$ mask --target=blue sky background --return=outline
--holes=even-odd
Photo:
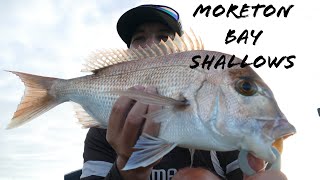
[[[1,109],[0,130],[0,179],[62,179],[64,174],[82,167],[83,142],[87,131],[80,128],[74,115],[71,103],[66,103],[59,106],[19,128],[11,130],[4,130],[16,109],[24,92],[23,84],[17,77],[2,70],[11,70],[62,78],[70,78],[84,75],[80,70],[86,56],[95,49],[127,47],[119,38],[116,31],[116,23],[121,14],[130,8],[145,3],[152,3],[165,4],[173,7],[180,12],[184,29],[192,28],[204,41],[205,49],[219,51],[235,55],[242,58],[248,53],[250,62],[259,55],[272,56],[296,55],[294,68],[288,69],[282,68],[272,69],[266,67],[255,69],[273,91],[280,107],[291,123],[296,126],[298,133],[286,140],[283,161],[282,169],[289,179],[313,179],[313,172],[317,172],[317,164],[320,160],[318,154],[320,149],[318,141],[320,124],[316,109],[320,106],[320,87],[317,79],[320,75],[319,48],[319,22],[320,18],[317,8],[320,4],[315,0],[303,3],[298,1],[259,1],[260,4],[273,4],[276,8],[284,5],[295,4],[288,18],[265,17],[249,18],[238,20],[224,16],[219,18],[198,16],[195,18],[191,15],[199,4],[215,6],[221,4],[227,7],[232,3],[242,5],[239,1],[184,1],[182,5],[175,1],[129,1],[119,0],[115,1],[105,0],[87,1],[41,0],[0,0],[0,105]],[[224,40],[229,29],[235,29],[238,34],[245,29],[264,30],[256,46],[252,46],[252,38],[245,44],[232,43],[225,45]],[[256,5],[258,1],[251,0],[244,2],[250,5]]]

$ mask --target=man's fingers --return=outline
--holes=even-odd
[[[129,112],[130,108],[134,105],[134,100],[124,96],[122,96],[118,98],[114,104],[111,112],[108,124],[108,129],[115,131],[121,131],[122,128],[125,122],[126,117]]]
[[[160,123],[158,123],[154,122],[154,120],[147,118],[145,124],[143,131],[143,132],[155,137],[157,137],[159,133],[160,127]],[[149,105],[148,108],[148,114],[158,111],[162,109],[162,107],[158,105]],[[149,87],[145,90],[149,93],[157,94],[157,91],[155,87]]]
[[[256,171],[257,172],[264,170],[265,166],[265,162],[261,159],[257,158],[251,154],[249,153],[247,158],[248,160],[248,162],[252,169]]]
[[[138,135],[140,135],[140,132],[144,124],[145,120],[146,119],[142,116],[147,112],[147,108],[148,106],[139,102],[137,102],[132,108],[129,113],[126,119],[126,121],[124,127],[122,131],[123,140],[125,141],[124,143],[128,145],[130,147],[134,146],[135,143],[137,139]]]
[[[250,166],[253,170],[257,172],[258,173],[252,176],[249,176],[245,174],[244,175],[243,179],[246,180],[250,180],[257,179],[252,177],[254,177],[258,174],[260,174],[260,173],[265,171],[265,162],[262,160],[257,158],[250,153],[249,153],[247,157],[248,162]]]
[[[121,132],[126,120],[126,118],[130,110],[133,106],[135,103],[135,101],[127,97],[123,96],[120,96],[115,102],[112,108],[112,110],[109,118],[108,127],[108,132],[107,136],[113,135],[118,136],[120,135],[120,131]],[[136,86],[128,89],[138,89],[136,90],[144,89],[144,87],[140,86]]]

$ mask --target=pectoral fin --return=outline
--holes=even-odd
[[[133,152],[124,168],[121,170],[129,170],[134,169],[140,167],[146,167],[160,159],[168,153],[174,148],[178,145],[175,143],[170,143],[162,139],[154,137],[151,136],[146,134],[142,134],[138,140],[134,148],[139,150]]]
[[[121,95],[126,96],[133,99],[138,101],[142,103],[149,104],[164,106],[184,106],[188,105],[188,102],[185,100],[178,100],[168,97],[157,94],[152,94],[147,92],[132,90],[128,89],[130,90],[122,91],[110,91],[110,93],[115,93]]]
[[[173,114],[172,109],[164,108],[166,109],[161,109],[157,111],[150,113],[149,113],[143,116],[147,119],[152,119],[154,122],[159,123],[170,121],[174,116],[174,112]]]

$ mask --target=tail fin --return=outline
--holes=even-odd
[[[20,103],[11,121],[7,127],[9,129],[15,128],[27,122],[28,122],[42,114],[59,104],[59,103],[55,97],[49,94],[49,92],[53,84],[58,78],[45,77],[34,75],[18,72],[8,71],[18,76],[22,80],[26,87],[24,94]]]

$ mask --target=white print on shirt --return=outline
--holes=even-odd
[[[167,170],[167,173],[166,170],[162,169],[153,169],[151,174],[149,178],[149,180],[171,180],[173,176],[174,176],[177,171],[176,169],[172,168],[171,168]]]

